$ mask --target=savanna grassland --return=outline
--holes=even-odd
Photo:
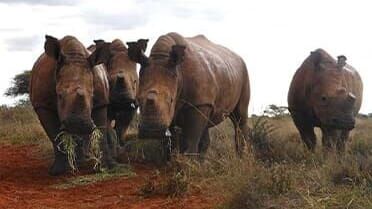
[[[76,174],[70,174],[60,177],[49,177],[47,172],[53,156],[50,144],[31,107],[26,104],[16,107],[0,107],[0,208],[48,208],[182,208],[257,209],[372,209],[372,118],[358,118],[356,128],[352,133],[347,152],[343,157],[333,153],[323,154],[319,139],[316,153],[310,153],[303,146],[298,133],[289,116],[275,118],[255,117],[250,120],[251,140],[243,158],[237,158],[234,149],[232,124],[228,121],[211,130],[211,145],[202,163],[193,161],[177,155],[167,166],[160,168],[149,165],[134,163],[117,170],[94,174],[83,170]],[[130,131],[131,138],[135,138],[136,129],[134,124]]]

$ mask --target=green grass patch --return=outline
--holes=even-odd
[[[59,184],[55,185],[52,185],[53,188],[60,189],[66,189],[89,185],[92,184],[99,182],[115,179],[121,177],[119,178],[128,177],[126,178],[132,177],[136,175],[129,166],[119,166],[117,167],[109,170],[105,170],[101,172],[93,174],[86,175],[80,176],[72,177]]]

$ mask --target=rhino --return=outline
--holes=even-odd
[[[353,67],[346,63],[346,57],[343,55],[338,56],[337,60],[333,59],[324,49],[317,49],[308,56],[296,72],[291,83],[288,94],[288,107],[295,125],[300,133],[302,140],[310,151],[314,151],[316,144],[316,137],[314,133],[314,127],[319,127],[322,132],[322,143],[325,150],[335,149],[339,152],[343,152],[351,130],[355,127],[355,119],[360,109],[362,101],[363,87],[361,77]]]
[[[90,53],[78,39],[72,36],[66,36],[59,40],[53,36],[45,35],[44,51],[37,60],[32,69],[30,84],[30,99],[33,107],[44,129],[53,145],[54,153],[54,162],[49,170],[49,175],[59,175],[65,173],[68,168],[67,157],[59,148],[59,143],[56,139],[57,135],[62,131],[81,136],[85,136],[90,134],[97,127],[103,132],[103,139],[100,145],[103,152],[103,159],[106,166],[111,167],[115,166],[115,162],[112,158],[108,150],[107,141],[107,107],[109,103],[109,85],[105,69],[97,65],[102,63],[97,62],[92,58]]]
[[[123,136],[126,132],[130,123],[135,115],[138,106],[136,100],[136,94],[138,86],[138,76],[136,70],[136,63],[129,59],[128,54],[128,49],[121,40],[116,39],[111,42],[106,42],[103,40],[94,40],[95,44],[88,47],[88,50],[92,52],[92,56],[91,56],[95,63],[102,63],[107,73],[107,77],[109,84],[110,93],[109,94],[108,117],[109,121],[115,121],[115,129],[120,143],[123,143]],[[115,143],[112,138],[109,143],[113,152],[115,152]]]
[[[250,96],[250,87],[247,69],[243,59],[229,49],[211,42],[202,34],[191,38],[186,38],[177,33],[169,33],[159,37],[153,46],[149,58],[144,54],[149,39],[141,39],[136,42],[127,42],[130,58],[141,65],[139,76],[139,87],[137,95],[140,111],[139,138],[163,138],[174,134],[174,127],[179,127],[182,132],[179,151],[185,155],[192,156],[198,156],[206,152],[210,141],[208,129],[222,122],[227,118],[232,119],[235,129],[235,146],[238,154],[242,153],[244,146],[244,142],[238,133],[242,133],[245,139],[249,138],[248,115],[248,108]]]

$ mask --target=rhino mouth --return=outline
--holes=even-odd
[[[355,128],[355,120],[353,119],[348,119],[336,118],[332,118],[332,119],[328,121],[325,125],[326,127],[338,129],[343,129],[350,130]]]
[[[159,139],[167,137],[171,136],[170,135],[168,127],[160,125],[150,124],[140,124],[138,128],[138,137],[142,139],[147,138],[155,138]]]
[[[62,122],[61,130],[65,130],[69,132],[70,133],[80,135],[86,135],[91,134],[95,126],[92,120],[88,120],[77,117],[69,117],[69,118],[63,121]]]
[[[110,102],[118,102],[130,100],[134,101],[133,100],[135,99],[132,93],[127,91],[111,91],[110,94]]]
[[[135,99],[131,99],[125,96],[120,96],[122,97],[115,97],[115,99],[111,99],[110,102],[110,108],[114,109],[115,110],[134,110],[138,108],[138,103]]]

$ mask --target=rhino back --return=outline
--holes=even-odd
[[[242,58],[230,50],[220,45],[213,43],[203,36],[201,35],[194,37],[185,39],[188,45],[187,55],[186,58],[188,58],[182,70],[184,71],[184,78],[187,82],[186,88],[189,89],[189,93],[188,97],[193,100],[197,104],[211,104],[214,108],[214,118],[220,119],[222,115],[227,114],[233,111],[243,94],[249,99],[249,82],[248,71]]]
[[[57,109],[56,104],[56,91],[55,86],[56,88],[55,75],[55,69],[56,61],[43,53],[38,59],[35,63],[32,69],[31,77],[30,82],[30,99],[32,104],[35,109],[42,107],[50,109],[55,110]]]
[[[249,101],[250,94],[248,72],[242,58],[223,46],[217,45],[201,35],[189,38],[186,38],[177,33],[169,33],[160,37],[151,49],[150,58],[155,58],[168,59],[171,50],[173,45],[182,45],[186,46],[184,59],[180,67],[182,78],[182,91],[180,97],[180,101],[176,104],[192,104],[193,106],[210,105],[213,109],[212,119],[215,118],[214,124],[220,122],[223,118],[222,116],[227,115],[233,111],[242,97]],[[175,107],[177,111],[181,105]]]

